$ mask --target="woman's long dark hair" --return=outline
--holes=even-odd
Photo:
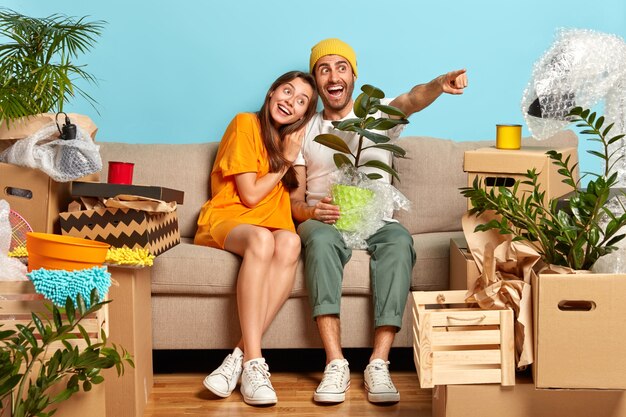
[[[304,127],[317,111],[317,105],[318,95],[314,78],[308,73],[297,71],[290,71],[276,79],[267,92],[263,105],[258,113],[263,141],[267,151],[270,167],[270,172],[278,172],[284,167],[289,167],[282,179],[283,185],[289,190],[297,188],[299,184],[292,163],[284,158],[283,153],[284,140],[287,135]],[[297,78],[300,78],[312,87],[313,93],[308,105],[308,108],[302,119],[298,120],[292,124],[280,126],[277,130],[272,121],[269,105],[272,92],[283,84],[291,81]]]

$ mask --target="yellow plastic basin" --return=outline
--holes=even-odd
[[[109,244],[80,238],[45,233],[33,232],[27,233],[26,243],[28,254],[28,272],[42,268],[56,270],[66,270],[70,271],[90,268],[96,266],[102,266],[105,260]]]

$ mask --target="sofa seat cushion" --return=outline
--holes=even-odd
[[[158,256],[152,268],[152,294],[227,295],[236,295],[236,284],[241,258],[227,251],[193,244],[192,239],[182,238],[180,244]],[[416,252],[416,265],[413,271],[411,290],[434,290],[447,288],[448,283],[447,274],[437,271],[448,270],[449,238],[462,236],[462,232],[440,232],[413,236]],[[363,250],[353,250],[352,256],[345,268],[343,287],[343,295],[371,295],[371,287],[369,276],[369,254]],[[290,297],[307,297],[303,264],[301,260],[297,268],[295,282]]]
[[[236,295],[236,284],[241,258],[227,251],[193,244],[192,239],[182,238],[180,244],[158,256],[155,260],[152,272],[152,294],[159,294],[224,295]],[[351,259],[346,268],[345,278],[343,284],[343,294],[348,295],[364,295],[371,294],[369,279],[369,256],[366,251],[355,250]],[[301,260],[297,268],[295,282],[290,297],[307,297],[304,275],[303,263]]]

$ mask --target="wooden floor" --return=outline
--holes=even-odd
[[[208,416],[230,417],[258,415],[291,415],[299,417],[369,416],[420,417],[431,417],[431,401],[432,389],[420,389],[415,372],[407,371],[392,372],[392,377],[401,395],[401,401],[395,404],[375,405],[368,402],[363,380],[362,372],[352,372],[351,377],[351,386],[344,403],[336,405],[319,405],[313,402],[312,395],[322,376],[322,372],[273,372],[271,379],[278,395],[278,404],[270,407],[253,407],[245,404],[238,389],[227,399],[218,398],[203,387],[202,382],[205,374],[187,373],[155,374],[153,391],[143,417]]]

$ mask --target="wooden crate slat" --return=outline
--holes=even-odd
[[[514,319],[512,310],[500,310],[501,318],[501,347],[502,379],[501,384],[505,386],[511,386],[515,385],[515,352],[514,331],[514,327],[513,323]]]
[[[458,365],[493,364],[499,365],[502,359],[500,349],[494,349],[490,350],[466,350],[444,351],[433,351],[433,362],[435,366]]]
[[[433,346],[462,345],[474,345],[499,344],[501,340],[500,331],[498,330],[479,330],[475,331],[465,331],[443,332],[433,332],[430,339]]]
[[[472,309],[469,311],[444,311],[436,310],[436,312],[432,312],[431,322],[433,327],[444,326],[493,325],[499,325],[501,318],[498,310],[476,310]]]
[[[437,368],[433,370],[433,381],[434,385],[467,384],[496,383],[500,383],[501,379],[501,369],[471,369],[460,371],[457,369]]]
[[[42,318],[52,318],[52,313],[49,307],[52,303],[41,295],[35,292],[34,287],[30,281],[0,281],[0,322],[2,330],[17,330],[17,324],[34,327],[30,313],[34,312]],[[84,318],[80,323],[90,337],[92,344],[100,342],[100,333],[103,328],[108,335],[108,305],[104,305],[99,311]],[[67,340],[72,344],[82,348],[86,347],[87,342],[83,340],[78,327],[71,333],[78,336],[78,339]],[[54,342],[48,349],[45,358],[50,357],[57,348],[63,347],[62,342]],[[39,340],[38,332],[34,331],[35,337]],[[66,321],[66,316],[62,313],[62,319]]]

